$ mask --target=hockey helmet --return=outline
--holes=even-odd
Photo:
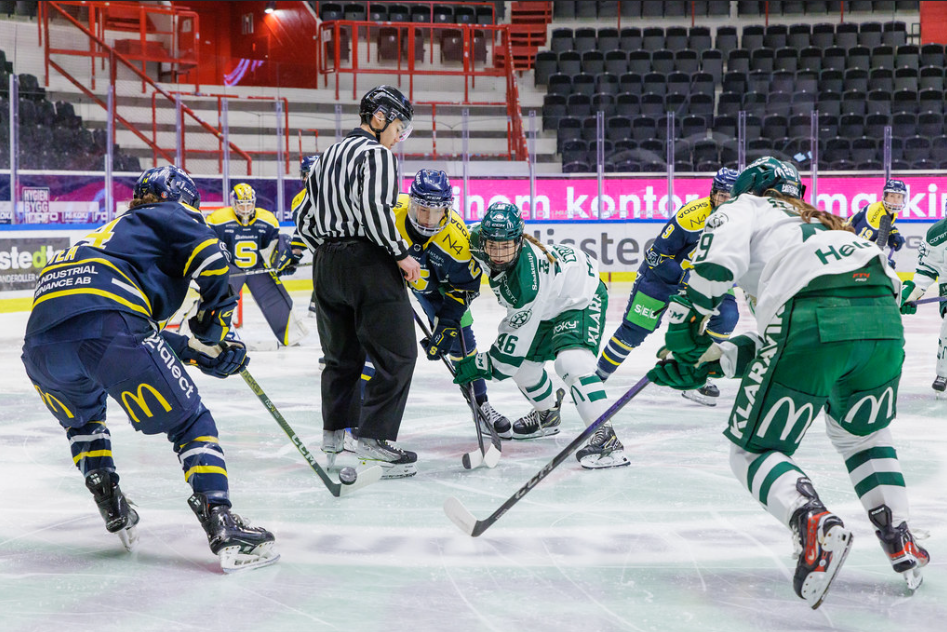
[[[446,223],[453,201],[451,185],[447,175],[444,171],[423,169],[416,174],[409,191],[410,203],[408,213],[408,217],[414,229],[424,236],[430,237],[438,233]]]
[[[133,189],[133,197],[140,200],[149,194],[153,194],[162,201],[176,201],[199,209],[201,197],[195,183],[183,170],[175,166],[165,166],[147,170],[141,174]]]
[[[711,204],[715,207],[729,199],[731,190],[739,174],[736,170],[725,168],[720,168],[713,177],[710,194]],[[726,194],[726,198],[716,202],[721,196],[718,194]]]
[[[479,252],[486,265],[493,271],[497,272],[509,269],[514,265],[521,251],[525,226],[519,210],[514,204],[498,202],[490,205],[480,225]]]
[[[908,192],[905,182],[901,180],[890,179],[885,182],[883,193],[883,204],[886,210],[890,214],[896,214],[902,210],[905,206],[904,202]],[[895,195],[889,201],[889,194]],[[900,193],[900,200],[896,197]]]
[[[311,155],[302,157],[300,163],[300,177],[302,181],[306,181],[311,170],[318,157],[317,155]]]
[[[738,176],[731,189],[731,197],[734,198],[744,193],[762,196],[768,191],[774,191],[788,197],[802,199],[806,188],[802,183],[797,169],[790,163],[767,156],[753,162]]]
[[[252,219],[255,214],[256,204],[256,195],[254,189],[249,185],[245,183],[240,183],[235,185],[231,194],[230,199],[231,205],[237,217],[241,224],[245,225]]]
[[[410,101],[397,89],[390,86],[383,85],[372,89],[365,94],[361,100],[359,113],[362,124],[367,123],[375,134],[379,135],[387,129],[392,122],[399,119],[402,123],[402,131],[398,139],[399,143],[405,141],[412,132],[413,107]],[[384,116],[386,123],[381,129],[375,129],[371,123],[374,115],[380,112]]]

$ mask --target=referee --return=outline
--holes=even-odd
[[[317,324],[326,364],[321,380],[322,408],[324,429],[322,450],[332,459],[343,449],[344,428],[358,428],[357,456],[363,461],[376,462],[384,467],[384,478],[399,478],[415,475],[417,455],[388,443],[397,439],[417,356],[412,312],[404,282],[420,278],[420,267],[396,227],[393,211],[400,190],[392,147],[410,135],[413,111],[410,101],[396,88],[380,86],[363,95],[360,106],[361,125],[327,149],[312,169],[307,182],[311,204],[300,212],[296,219],[299,236],[314,253],[314,278]],[[364,398],[360,398],[362,369],[367,355],[373,362],[376,374],[364,387]]]

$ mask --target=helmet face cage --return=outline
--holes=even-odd
[[[256,197],[254,189],[249,184],[241,183],[235,186],[231,194],[231,204],[237,217],[244,222],[248,221],[254,216],[256,205]]]
[[[451,186],[446,173],[442,171],[422,169],[416,175],[409,191],[410,202],[408,216],[414,228],[423,235],[429,237],[435,235],[446,223],[453,202]]]
[[[903,209],[905,205],[904,201],[907,194],[907,188],[905,183],[900,180],[888,180],[885,185],[883,191],[883,204],[886,210],[890,214],[897,214]],[[888,199],[889,194],[900,194],[901,197],[899,202]]]
[[[506,203],[496,203],[491,205],[481,223],[480,237],[481,241],[481,250],[487,267],[496,272],[504,271],[510,268],[516,263],[522,247],[525,226],[518,210],[514,205]]]
[[[714,175],[710,192],[711,206],[715,208],[729,199],[731,190],[738,176],[738,172],[727,168],[722,168]],[[720,200],[721,194],[725,194],[726,198]]]

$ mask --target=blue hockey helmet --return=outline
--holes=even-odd
[[[499,272],[511,268],[516,262],[522,247],[525,225],[519,210],[515,205],[508,203],[496,202],[489,207],[480,225],[479,236],[479,254],[487,266],[493,271]]]
[[[720,168],[713,177],[710,195],[711,204],[714,208],[729,199],[732,188],[739,174],[738,171],[727,168]],[[725,194],[727,198],[719,199],[722,197],[717,194]]]
[[[300,178],[304,181],[306,180],[313,165],[319,157],[317,155],[303,156],[300,162]]]
[[[883,190],[883,204],[887,212],[892,214],[900,212],[905,206],[904,201],[907,196],[908,191],[905,182],[901,180],[891,179],[886,181]],[[889,201],[888,197],[888,193],[901,195],[901,201],[896,203],[893,199]]]
[[[176,201],[199,209],[201,198],[200,193],[192,179],[181,169],[175,166],[166,166],[147,170],[140,176],[134,188],[133,197],[139,200],[149,193],[154,195],[162,201]]]
[[[408,214],[409,219],[413,227],[422,235],[429,237],[436,235],[446,222],[453,200],[451,184],[447,175],[444,171],[423,169],[417,172],[409,190],[410,204]]]

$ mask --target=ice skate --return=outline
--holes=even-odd
[[[238,515],[231,513],[230,508],[224,505],[209,505],[206,496],[200,493],[195,493],[188,499],[188,503],[197,516],[207,535],[211,551],[219,557],[221,569],[226,573],[263,567],[274,563],[281,557],[274,550],[275,537],[265,529],[258,527],[252,527]]]
[[[358,440],[358,427],[346,428],[343,444],[344,451],[356,453]]]
[[[945,397],[945,390],[947,390],[947,377],[942,377],[938,375],[932,384],[932,388],[935,392],[936,397],[939,399]]]
[[[811,500],[795,511],[790,521],[792,530],[797,564],[793,583],[796,594],[807,602],[812,609],[818,608],[824,599],[832,582],[845,560],[853,543],[853,535],[844,525],[840,518],[826,509],[819,499],[808,479],[798,479],[797,488]]]
[[[327,430],[323,429],[323,439],[321,449],[326,454],[327,460],[327,465],[328,469],[332,469],[335,465],[335,461],[338,454],[344,450],[346,430]]]
[[[325,356],[320,356],[318,359],[318,370],[322,371],[323,370],[324,370],[326,365],[326,361]]]
[[[556,403],[553,408],[543,411],[532,410],[529,414],[515,421],[512,426],[512,438],[520,440],[529,439],[558,434],[560,430],[561,417],[560,415],[561,403],[565,393],[564,389],[559,388],[556,395]]]
[[[87,487],[92,493],[109,532],[117,534],[126,550],[133,551],[137,546],[139,538],[136,526],[139,521],[139,516],[129,501],[122,492],[117,483],[113,483],[112,476],[107,470],[92,470],[87,476],[85,482]]]
[[[709,379],[705,385],[699,388],[682,392],[682,397],[709,407],[713,407],[717,405],[717,400],[719,397],[719,389]]]
[[[480,408],[487,422],[491,424],[499,437],[503,439],[508,439],[512,438],[512,428],[511,423],[508,418],[496,411],[488,401],[482,404]],[[480,422],[483,432],[489,432],[483,417],[481,417]]]
[[[619,467],[630,465],[630,462],[624,454],[622,445],[610,424],[606,423],[595,432],[587,445],[576,452],[576,457],[582,467],[588,469],[599,469]]]
[[[917,545],[913,536],[906,523],[902,522],[896,527],[891,524],[891,511],[885,504],[869,511],[869,519],[876,528],[876,534],[895,571],[902,575],[909,589],[913,591],[920,587],[923,580],[921,569],[929,563],[930,559],[929,553],[923,548]]]
[[[356,450],[357,455],[362,465],[380,465],[383,469],[382,479],[391,479],[411,477],[417,473],[416,465],[417,457],[416,453],[398,448],[383,439],[359,438]]]

